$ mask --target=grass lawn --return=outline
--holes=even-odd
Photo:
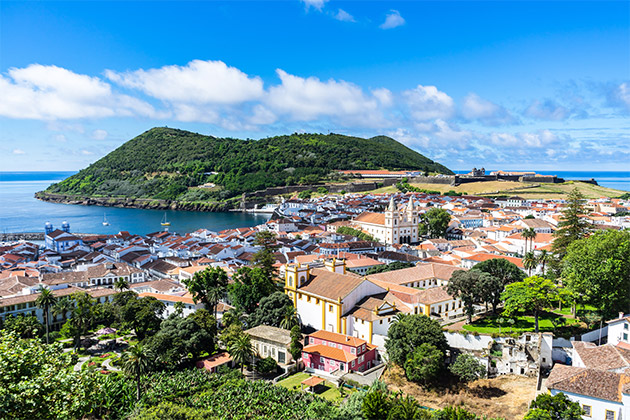
[[[463,326],[464,331],[477,332],[481,334],[506,334],[513,333],[534,332],[535,328],[535,321],[533,316],[519,316],[515,318],[515,322],[511,325],[506,322],[502,325],[497,322],[500,316],[494,317],[484,317],[472,323]],[[539,316],[539,328],[540,332],[553,332],[558,335],[572,335],[577,333],[582,330],[583,325],[579,320],[565,318],[566,323],[558,328],[554,327],[552,320],[554,319],[561,318],[561,316],[553,313],[544,313]]]
[[[342,400],[343,398],[340,393],[338,388],[333,384],[327,381],[317,387],[314,393],[330,401],[336,402]],[[282,386],[291,390],[295,390],[300,391],[302,381],[312,376],[309,374],[304,372],[300,372],[292,375],[277,383]]]

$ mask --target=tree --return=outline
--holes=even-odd
[[[299,360],[301,356],[303,347],[303,336],[299,326],[295,325],[291,330],[290,336],[291,338],[291,342],[289,350],[292,356],[295,361]]]
[[[438,349],[432,344],[425,343],[414,349],[414,350],[408,357],[404,365],[406,375],[409,380],[427,385],[434,381],[438,377],[444,366],[444,352]]]
[[[221,323],[224,328],[228,328],[230,325],[235,324],[239,325],[241,328],[244,324],[245,318],[243,312],[236,308],[232,308],[222,314]]]
[[[402,397],[402,395],[397,395],[392,401],[392,407],[386,420],[431,420],[431,415],[427,410],[423,410],[415,399],[409,395]]]
[[[2,326],[4,330],[15,333],[21,338],[27,339],[40,338],[44,333],[45,328],[38,320],[36,316],[30,315],[19,314],[16,316],[8,316],[5,318]]]
[[[419,314],[407,315],[390,326],[385,344],[386,349],[391,361],[403,367],[408,355],[412,353],[415,349],[425,343],[431,344],[444,353],[448,347],[441,325],[436,320],[431,320],[428,316]]]
[[[373,390],[367,393],[363,401],[363,405],[362,407],[364,416],[369,420],[379,420],[386,419],[391,409],[391,402],[387,393],[383,390],[377,389],[378,390]]]
[[[567,198],[567,206],[562,212],[562,218],[558,225],[558,229],[553,233],[554,239],[552,246],[553,253],[562,259],[567,251],[569,245],[573,242],[587,236],[590,230],[589,222],[582,217],[586,212],[584,206],[585,198],[575,187],[569,194]]]
[[[457,408],[448,406],[443,409],[433,412],[432,420],[479,420],[479,418],[474,414],[462,407],[457,407]]]
[[[143,340],[148,335],[153,335],[159,330],[162,319],[161,317],[165,309],[165,304],[153,297],[139,297],[133,292],[124,292],[122,293],[129,294],[125,304],[120,309],[120,315],[124,325],[134,329],[135,333],[139,340]]]
[[[88,294],[82,291],[73,293],[70,297],[73,303],[72,307],[71,316],[66,322],[67,326],[63,325],[74,338],[74,347],[79,349],[81,336],[86,334],[93,324],[93,315],[94,299]]]
[[[559,393],[554,396],[545,393],[541,393],[531,402],[529,411],[523,420],[540,420],[544,419],[557,420],[581,420],[584,413],[578,402],[571,401],[564,393]]]
[[[528,270],[528,273],[531,277],[532,270],[536,268],[538,263],[537,259],[534,254],[533,252],[527,252],[524,256],[522,261],[523,263],[524,268]]]
[[[461,353],[463,354],[458,355],[454,362],[449,366],[449,370],[454,374],[459,377],[462,382],[469,382],[485,377],[486,371],[486,367],[479,362],[477,358],[469,354]]]
[[[177,316],[181,316],[183,315],[183,311],[185,307],[185,305],[182,301],[178,301],[174,303],[174,306],[175,314],[177,314]]]
[[[247,313],[252,313],[256,308],[261,299],[270,295],[277,290],[273,281],[265,273],[261,268],[241,267],[233,277],[233,282],[228,287],[228,294],[233,305],[237,308]]]
[[[228,283],[228,277],[226,272],[220,267],[209,267],[204,270],[195,273],[192,278],[183,280],[189,291],[192,295],[195,303],[203,302],[207,309],[212,311],[216,315],[216,308],[220,299],[224,296]]]
[[[508,260],[501,258],[493,258],[476,264],[472,269],[473,270],[485,272],[501,280],[504,285],[514,282],[522,281],[526,277],[524,272],[521,270],[513,263]]]
[[[630,308],[630,231],[621,231],[608,230],[603,232],[599,232],[587,238],[575,240],[568,248],[563,263],[563,269],[562,274],[568,288],[587,302],[598,308],[602,315],[609,319],[615,316],[619,312],[627,312]]]
[[[240,364],[241,368],[241,372],[243,372],[245,362],[252,359],[254,355],[254,350],[252,346],[251,340],[251,336],[243,332],[240,336],[236,337],[234,341],[228,346],[228,352],[236,364]]]
[[[429,210],[420,216],[419,233],[422,235],[427,235],[431,238],[439,238],[444,236],[449,225],[451,218],[450,214],[446,210],[434,207]]]
[[[285,313],[283,318],[280,324],[280,328],[291,330],[295,326],[299,326],[300,324],[299,319],[299,315],[296,308],[293,306],[286,306]]]
[[[72,300],[67,296],[56,300],[55,304],[53,305],[52,310],[53,316],[61,316],[63,320],[67,320],[67,315],[72,311],[73,305]]]
[[[276,292],[262,299],[257,309],[252,313],[248,319],[248,324],[250,327],[254,327],[258,325],[267,325],[279,327],[284,319],[288,309],[293,306],[291,299],[285,294],[281,292]]]
[[[261,359],[256,362],[256,370],[260,373],[265,374],[273,372],[277,369],[278,365],[276,361],[271,357],[269,355],[269,357]]]
[[[545,268],[546,264],[550,261],[550,255],[547,250],[541,250],[540,253],[537,258],[537,263],[541,265],[541,273],[544,277],[545,273]]]
[[[483,271],[483,276],[480,276],[478,286],[481,300],[486,303],[486,311],[489,302],[492,306],[493,313],[496,313],[497,307],[501,300],[501,295],[504,290],[504,284],[500,279]]]
[[[389,264],[385,264],[372,267],[367,271],[366,275],[370,275],[379,273],[393,271],[408,268],[415,267],[415,263],[411,263],[396,261]]]
[[[117,291],[122,292],[125,290],[129,290],[130,286],[128,281],[123,277],[120,277],[115,280],[114,287]]]
[[[150,365],[153,357],[149,350],[139,343],[130,346],[121,356],[122,360],[123,371],[128,375],[135,378],[136,384],[136,400],[139,401],[141,394],[141,379],[142,375],[147,373],[150,369]]]
[[[0,413],[2,418],[13,419],[53,419],[86,418],[92,410],[91,406],[96,389],[94,374],[90,372],[75,372],[72,368],[77,360],[76,355],[65,352],[59,342],[48,345],[42,343],[38,340],[21,339],[16,333],[4,330],[0,332]]]
[[[227,349],[231,346],[234,341],[244,333],[241,325],[233,323],[227,327],[222,330],[219,336],[219,341],[223,348]]]
[[[35,302],[37,307],[43,310],[44,317],[46,330],[46,343],[49,344],[49,326],[50,322],[49,318],[50,314],[50,307],[55,304],[56,299],[51,290],[40,286],[39,291],[39,295]]]
[[[481,302],[482,291],[480,288],[481,279],[490,276],[489,274],[477,271],[472,271],[456,270],[452,275],[447,285],[446,290],[449,294],[456,298],[460,298],[464,305],[464,310],[467,316],[468,323],[472,323],[472,317],[474,314],[474,305]]]
[[[509,316],[515,313],[527,312],[531,312],[535,319],[535,332],[539,332],[538,318],[540,314],[544,309],[552,307],[560,298],[558,288],[551,280],[537,276],[533,276],[524,279],[522,282],[518,282],[507,285],[501,297],[505,302],[504,309],[504,313]]]
[[[267,231],[260,231],[255,234],[254,245],[261,246],[262,248],[254,254],[252,261],[256,267],[261,268],[270,281],[274,280],[276,273],[274,265],[276,261],[274,254],[275,249],[277,249],[275,232]]]
[[[530,244],[530,248],[529,252],[533,252],[533,242],[537,235],[536,231],[532,228],[527,228],[522,231],[521,235],[524,240],[525,240],[525,249],[524,247],[525,255],[528,251],[527,248],[527,243],[529,240]]]

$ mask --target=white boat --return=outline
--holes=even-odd
[[[170,226],[171,224],[171,223],[167,221],[167,217],[165,212],[164,215],[164,216],[161,223],[161,226]]]
[[[104,216],[102,224],[104,226],[108,226],[111,224],[107,221],[106,216],[106,214],[104,214]]]

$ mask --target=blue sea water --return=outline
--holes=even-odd
[[[44,224],[49,220],[57,229],[63,221],[69,221],[72,232],[112,234],[125,230],[137,234],[145,234],[164,229],[159,225],[165,213],[171,225],[169,230],[180,233],[191,232],[200,228],[205,228],[215,231],[231,228],[255,226],[268,220],[269,215],[257,215],[234,212],[217,212],[219,213],[130,209],[94,206],[69,205],[44,202],[34,198],[35,192],[43,190],[53,183],[61,181],[75,172],[0,172],[0,232],[36,232],[43,231]],[[111,225],[102,226],[104,214]]]
[[[609,188],[626,191],[630,191],[630,171],[534,171],[537,173],[543,175],[555,175],[566,180],[585,180],[593,178],[597,181],[599,185]],[[470,172],[470,170],[459,170],[455,173],[462,174]],[[487,170],[486,173],[492,172],[494,170]],[[510,170],[503,170],[507,172]]]

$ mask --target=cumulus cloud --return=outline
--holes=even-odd
[[[390,29],[398,27],[403,25],[406,23],[405,19],[401,16],[399,11],[392,9],[386,16],[385,20],[379,27],[382,29]]]
[[[484,99],[473,93],[471,93],[465,97],[462,105],[462,115],[469,120],[477,120],[482,123],[488,125],[495,125],[508,124],[514,122],[515,118],[503,107]]]
[[[109,70],[105,72],[106,77],[118,84],[125,87],[139,90],[154,98],[169,102],[182,103],[209,104],[234,104],[257,99],[263,95],[263,81],[258,77],[251,77],[235,67],[230,67],[221,61],[211,61],[193,60],[185,66],[172,65],[148,70],[140,69],[135,71],[120,73]]]
[[[11,152],[16,155],[21,155],[25,154],[25,151],[20,149],[15,149]]]
[[[305,5],[307,10],[311,8],[312,7],[320,11],[322,10],[326,2],[330,1],[328,0],[301,0]]]
[[[504,146],[524,148],[540,148],[547,147],[558,141],[560,137],[548,130],[541,130],[533,133],[525,132],[512,134],[510,133],[492,133],[489,135],[489,139],[492,144],[499,146]]]
[[[435,119],[448,119],[454,114],[454,102],[452,98],[445,93],[440,91],[434,86],[427,86],[419,85],[414,89],[404,91],[403,95],[409,108],[411,116],[415,119],[421,121]]]
[[[525,111],[525,115],[532,118],[544,120],[558,121],[567,119],[571,115],[571,110],[553,100],[548,99],[543,101],[535,100]]]
[[[630,83],[624,82],[609,89],[608,94],[608,104],[611,106],[620,108],[627,112],[630,112]]]
[[[322,81],[315,77],[304,78],[289,74],[278,68],[277,72],[282,84],[270,87],[266,101],[267,106],[277,113],[288,115],[292,119],[298,121],[311,121],[321,117],[333,117],[339,124],[345,124],[361,120],[367,126],[383,123],[380,108],[383,102],[388,102],[390,93],[384,89],[377,90],[375,94],[366,95],[360,87],[349,82],[332,80]]]
[[[108,134],[109,133],[105,130],[101,129],[97,129],[92,132],[92,138],[96,140],[103,140],[107,138]]]
[[[342,9],[338,9],[338,12],[333,16],[336,20],[348,22],[355,22],[355,20],[353,16],[347,12]]]
[[[0,115],[12,118],[48,120],[63,119],[95,118],[138,115],[151,116],[155,114],[154,109],[148,104],[136,98],[112,92],[111,86],[97,77],[78,74],[60,67],[32,64],[25,68],[12,68],[8,70],[8,77],[0,74]]]

